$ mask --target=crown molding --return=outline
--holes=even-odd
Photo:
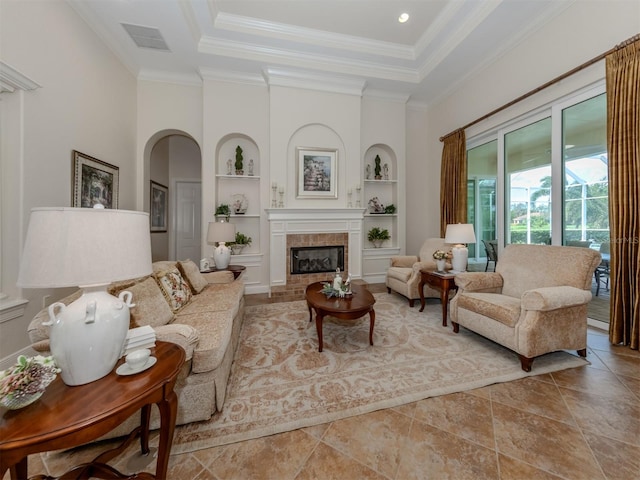
[[[0,93],[5,92],[13,93],[16,90],[22,90],[27,91],[34,90],[42,87],[40,85],[4,62],[0,60]]]
[[[265,79],[262,75],[218,69],[208,68],[200,68],[200,74],[204,80],[210,80],[241,84],[245,84],[264,87],[266,86]]]
[[[414,84],[419,82],[418,72],[414,69],[392,65],[386,65],[347,58],[341,58],[317,54],[309,54],[257,45],[207,37],[203,37],[199,43],[198,52],[205,54],[225,56],[230,58],[261,62],[268,64],[282,64],[296,68],[307,68],[322,71],[328,71],[338,74],[351,75],[364,77],[368,76],[388,80],[406,82]]]
[[[218,13],[215,20],[215,28],[247,34],[319,46],[323,48],[331,48],[365,54],[390,57],[403,60],[414,60],[416,55],[413,47],[388,42],[376,41],[349,35],[333,33],[273,22],[232,14]]]
[[[366,85],[365,80],[356,80],[319,74],[310,72],[290,71],[277,68],[267,68],[262,71],[269,86],[280,86],[300,88],[312,90],[361,96]]]

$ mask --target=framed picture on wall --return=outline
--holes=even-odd
[[[297,156],[298,178],[297,198],[337,198],[337,157],[338,151],[334,149],[310,148],[300,147],[296,149]]]
[[[105,208],[114,209],[118,209],[118,199],[119,167],[107,163],[77,151],[72,150],[73,174],[73,197],[72,201],[73,207],[81,207],[92,208],[98,203],[102,204]]]
[[[168,210],[168,187],[155,182],[151,180],[150,195],[150,230],[152,233],[157,232],[167,232]]]

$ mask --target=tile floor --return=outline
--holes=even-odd
[[[439,479],[490,479],[513,480],[544,479],[625,480],[640,479],[640,353],[627,348],[610,346],[605,332],[590,329],[588,339],[588,366],[428,399],[402,406],[264,438],[178,455],[171,455],[169,479],[239,479],[378,479],[382,480]],[[52,457],[30,457],[30,472],[46,471],[57,476],[68,467],[93,456],[95,446]],[[270,301],[259,295],[246,297],[249,304]],[[132,453],[127,451],[115,466],[122,468]],[[371,290],[384,291],[384,285],[372,285]]]

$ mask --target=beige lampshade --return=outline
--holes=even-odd
[[[31,288],[48,288],[101,285],[117,281],[141,277],[152,273],[149,216],[146,212],[95,208],[32,208],[17,282],[17,286]]]
[[[219,242],[231,242],[235,241],[235,225],[227,222],[210,222],[208,227],[207,238],[207,243],[212,244]]]
[[[448,224],[446,230],[444,242],[446,243],[455,244],[467,244],[476,242],[476,238],[474,232],[473,224]]]

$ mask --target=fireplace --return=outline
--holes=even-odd
[[[318,273],[331,272],[335,272],[337,268],[344,272],[344,245],[335,245],[333,246],[324,246],[292,247],[290,250],[290,273],[293,275]]]

